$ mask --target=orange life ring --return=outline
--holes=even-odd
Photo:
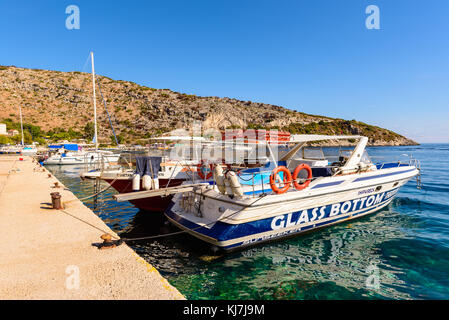
[[[200,178],[204,180],[207,180],[211,178],[213,174],[213,170],[214,168],[213,164],[209,164],[210,170],[210,172],[205,176],[203,172],[202,171],[203,166],[204,162],[205,161],[200,161],[202,162],[197,165],[197,173]]]
[[[282,194],[286,192],[290,187],[290,183],[292,179],[292,177],[290,171],[284,166],[279,166],[275,168],[270,176],[270,185],[273,191],[277,194]],[[283,188],[279,188],[276,184],[276,176],[281,172],[285,173],[284,174],[283,181],[284,179],[284,186]]]
[[[298,190],[302,190],[306,188],[310,183],[312,178],[312,171],[309,165],[305,164],[299,164],[294,171],[293,176],[293,181],[294,187]],[[305,183],[299,184],[297,181],[298,176],[300,171],[303,171],[301,170],[306,170],[308,173],[307,179]]]

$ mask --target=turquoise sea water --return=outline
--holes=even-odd
[[[421,146],[368,148],[373,162],[402,159],[411,154],[421,161],[423,189],[418,191],[414,179],[403,187],[389,206],[375,214],[350,222],[330,227],[310,234],[259,246],[222,256],[210,256],[210,251],[202,242],[186,234],[153,240],[130,243],[131,247],[156,268],[189,299],[449,299],[449,144],[426,144]],[[93,199],[86,200],[85,204],[90,207],[115,231],[128,238],[177,231],[174,227],[165,225],[161,213],[140,212],[128,203],[117,203],[111,199],[112,189],[99,196],[95,209]],[[93,193],[92,181],[83,182],[79,179],[80,167],[48,166],[50,170],[80,198]]]

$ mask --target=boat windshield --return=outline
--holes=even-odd
[[[364,152],[361,158],[360,162],[364,163],[365,164],[372,164],[372,162],[369,156],[367,151],[365,149]]]
[[[305,147],[304,149],[303,147],[302,157],[303,159],[320,160],[325,160],[325,158],[323,150],[321,147]]]
[[[353,150],[340,150],[340,159],[344,159],[346,160],[350,157],[353,152]],[[370,158],[366,150],[365,149],[360,160],[360,162],[366,164],[370,164],[372,163]]]

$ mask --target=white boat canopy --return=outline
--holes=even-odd
[[[356,135],[352,136],[340,135],[335,136],[329,135],[292,135],[289,141],[282,141],[282,143],[295,143],[316,141],[329,140],[338,140],[359,139],[363,137]],[[221,141],[209,140],[203,137],[197,136],[163,136],[159,137],[150,138],[149,140],[168,141],[199,141],[215,143],[235,143],[232,139],[228,141]],[[270,142],[268,141],[252,139],[246,139],[245,144],[270,144]]]
[[[303,142],[319,141],[326,140],[343,140],[354,139],[358,139],[362,138],[362,136],[354,135],[355,136],[338,135],[334,136],[330,135],[292,135],[290,141],[288,142],[298,142],[296,143]]]
[[[161,137],[150,138],[149,140],[170,141],[205,141],[207,140],[203,137],[195,136],[163,136]]]
[[[292,135],[289,143],[296,143],[295,146],[280,157],[280,160],[287,160],[293,157],[297,152],[300,149],[308,142],[316,141],[333,140],[341,140],[356,139],[360,139],[359,144],[363,144],[365,145],[368,140],[366,137],[360,136],[348,136],[342,135],[338,136],[324,135]],[[365,143],[360,143],[363,141]]]

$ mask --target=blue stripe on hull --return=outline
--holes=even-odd
[[[239,224],[230,224],[218,221],[210,228],[203,227],[195,223],[183,218],[172,211],[173,204],[170,205],[165,214],[169,219],[185,228],[190,230],[197,235],[209,238],[208,241],[225,249],[231,249],[241,246],[262,241],[266,241],[266,239],[254,240],[254,242],[248,243],[241,242],[226,246],[219,243],[222,242],[260,234],[267,232],[273,232],[278,229],[280,231],[268,240],[289,236],[293,234],[315,229],[347,219],[349,214],[353,213],[352,217],[356,217],[385,205],[391,200],[398,190],[397,188],[390,191],[333,204],[290,213],[255,221]],[[290,227],[294,230],[284,230]],[[325,221],[320,221],[328,218],[332,218]],[[315,222],[309,225],[304,225],[311,222]]]
[[[416,169],[415,168],[411,169],[402,171],[389,173],[376,175],[375,176],[363,177],[355,179],[353,182],[358,182],[363,181],[380,178],[401,174],[413,171]]]
[[[326,183],[324,183],[316,185],[313,187],[311,188],[314,189],[324,187],[333,186],[338,185],[344,182],[346,180],[340,180],[342,181],[337,181]]]
[[[287,230],[273,236],[269,236],[249,241],[236,243],[232,245],[227,246],[223,246],[222,249],[227,250],[234,249],[240,247],[244,247],[255,244],[288,237],[299,235],[306,232],[318,229],[334,224],[348,220],[356,219],[356,218],[373,210],[377,211],[376,208],[379,210],[390,202],[393,199],[388,199],[388,200],[380,204],[357,213],[350,216],[346,215],[335,219],[322,222],[302,227],[299,229]]]

